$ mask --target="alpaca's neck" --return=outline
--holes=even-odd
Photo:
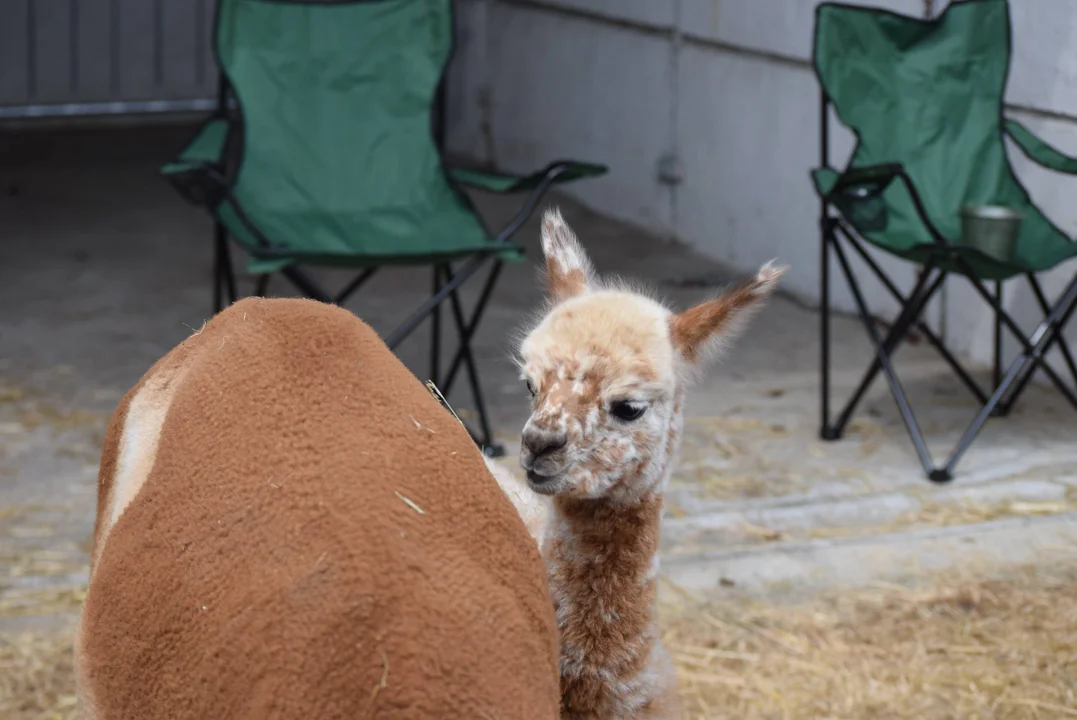
[[[656,613],[658,562],[663,496],[680,444],[683,427],[683,391],[678,391],[667,437],[658,451],[652,453],[635,478],[621,482],[626,491],[596,501],[555,497],[545,537],[544,554],[561,637],[562,717],[627,717],[633,715],[665,690],[663,671],[651,666],[661,662]],[[638,495],[632,488],[645,488]]]
[[[554,600],[561,637],[561,666],[565,709],[613,710],[627,699],[615,697],[615,687],[632,687],[648,662],[656,635],[655,610],[657,564],[662,506],[662,495],[655,493],[631,504],[615,505],[599,500],[556,499],[547,538],[546,550],[550,589]]]
[[[662,496],[656,492],[630,504],[612,504],[603,500],[580,500],[557,497],[553,504],[553,523],[550,553],[557,552],[557,561],[587,568],[589,577],[596,582],[606,581],[629,582],[652,573],[652,559],[657,553],[661,528]]]

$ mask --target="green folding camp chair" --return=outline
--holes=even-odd
[[[821,139],[822,166],[811,173],[821,200],[822,262],[822,438],[832,441],[840,438],[861,398],[881,369],[885,375],[928,478],[938,482],[951,480],[955,466],[991,414],[1006,415],[1037,369],[1042,369],[1077,408],[1077,394],[1043,358],[1056,343],[1076,381],[1077,365],[1060,333],[1077,306],[1077,276],[1050,305],[1035,276],[1076,255],[1077,245],[1054,226],[1034,204],[1009,165],[1002,134],[1008,134],[1033,161],[1057,171],[1077,175],[1077,161],[1050,148],[1019,123],[1003,118],[1003,96],[1009,69],[1011,34],[1007,0],[958,0],[934,20],[917,19],[874,8],[828,3],[817,6],[813,63],[822,88]],[[914,326],[942,355],[982,405],[945,465],[934,464],[890,358]],[[995,366],[992,389],[982,389],[920,317],[924,308],[949,275],[964,276],[995,312]],[[875,360],[836,421],[831,422],[829,363],[829,269],[832,250],[845,276],[875,351]],[[1006,243],[978,243],[974,234],[962,235],[962,209],[997,205],[1022,215],[1016,243],[1007,252]],[[866,304],[842,241],[855,251],[904,308],[883,338]],[[1002,281],[1019,276],[1026,277],[1046,317],[1030,336],[1026,336],[1002,307]],[[921,267],[912,293],[903,294],[865,250],[864,241]],[[831,104],[840,120],[858,137],[855,149],[843,172],[828,167],[828,109]],[[1003,374],[1000,356],[1003,325],[1019,340],[1022,351]]]
[[[466,368],[481,427],[473,435],[490,455],[501,451],[493,441],[470,343],[504,261],[521,260],[521,249],[510,242],[552,184],[605,173],[603,166],[563,161],[523,177],[448,167],[434,138],[432,108],[453,48],[452,0],[356,0],[329,3],[294,0],[218,0],[214,49],[221,73],[218,107],[177,159],[161,170],[187,199],[209,210],[215,220],[214,309],[221,310],[223,292],[234,302],[237,288],[227,239],[235,240],[249,255],[248,271],[258,276],[254,292],[263,296],[269,276],[278,272],[309,298],[341,304],[381,267],[391,265],[433,266],[433,295],[385,340],[393,349],[427,317],[432,317],[431,378],[447,395],[461,367]],[[519,214],[500,233],[489,233],[461,188],[463,184],[498,193],[530,192]],[[440,373],[440,304],[448,298],[460,345],[446,373]],[[302,268],[305,264],[357,269],[358,276],[334,295],[323,288]],[[466,315],[456,290],[488,261],[493,264],[474,310]]]

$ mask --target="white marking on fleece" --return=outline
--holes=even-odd
[[[550,498],[531,491],[511,470],[502,464],[484,456],[484,460],[489,471],[493,476],[503,492],[516,509],[536,544],[541,551],[546,534],[546,529],[550,511]]]
[[[638,712],[649,702],[669,692],[675,692],[676,684],[676,676],[666,651],[660,640],[656,638],[651,646],[648,661],[640,673],[630,679],[614,680],[613,686],[621,704],[622,713],[627,714]]]
[[[642,584],[646,584],[655,580],[659,576],[661,564],[660,561],[660,555],[655,553],[647,570],[642,579]]]
[[[104,538],[138,494],[149,476],[155,462],[161,431],[176,389],[185,373],[186,369],[175,369],[170,371],[164,371],[146,381],[130,402],[121,435],[115,473],[111,484],[109,505],[102,536]]]
[[[544,256],[554,260],[562,272],[567,273],[577,270],[582,272],[588,284],[594,276],[594,270],[589,258],[582,248],[575,234],[564,220],[558,208],[550,208],[543,214],[541,241]]]

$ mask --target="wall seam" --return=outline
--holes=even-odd
[[[494,105],[493,86],[491,75],[494,36],[490,31],[490,17],[494,10],[493,6],[496,0],[479,0],[481,4],[480,9],[481,25],[480,32],[483,39],[480,73],[478,102],[480,107],[479,119],[480,119],[481,162],[489,166],[497,167],[496,149],[494,141],[493,120]]]
[[[681,148],[679,128],[680,93],[680,62],[683,44],[681,13],[683,0],[673,0],[673,10],[674,14],[672,31],[670,37],[671,63],[669,129],[669,147],[668,151],[676,166],[676,170],[679,180],[683,183],[683,159],[680,152]],[[673,238],[679,237],[678,195],[679,183],[669,184],[669,235]]]

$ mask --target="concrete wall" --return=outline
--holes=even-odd
[[[449,114],[451,150],[513,170],[527,170],[562,155],[603,162],[611,167],[610,177],[566,188],[594,208],[686,242],[746,273],[775,256],[792,267],[784,287],[811,303],[818,300],[818,202],[807,175],[818,163],[818,87],[809,65],[815,2],[804,0],[458,0],[460,45],[453,72]],[[1012,115],[1064,151],[1077,152],[1077,0],[1013,1],[1015,51],[1008,95]],[[991,316],[963,281],[954,278],[929,314],[957,349],[983,361],[991,354]],[[1077,181],[1033,167],[1011,146],[1015,167],[1043,208],[1066,232],[1077,233],[1077,204],[1067,201],[1077,190]],[[887,0],[870,3],[908,14],[930,17],[945,6],[940,0]],[[1021,320],[1036,323],[1034,299],[1018,280],[1006,301]],[[841,167],[851,148],[851,136],[832,119],[831,164]],[[882,288],[868,282],[867,298],[879,315],[890,316],[897,308]],[[880,263],[908,288],[914,275],[908,265],[883,256]],[[1071,265],[1046,278],[1046,290],[1056,293],[1077,268]],[[838,309],[854,309],[845,282],[838,282],[832,294]],[[679,182],[664,180],[663,175],[680,175]]]

